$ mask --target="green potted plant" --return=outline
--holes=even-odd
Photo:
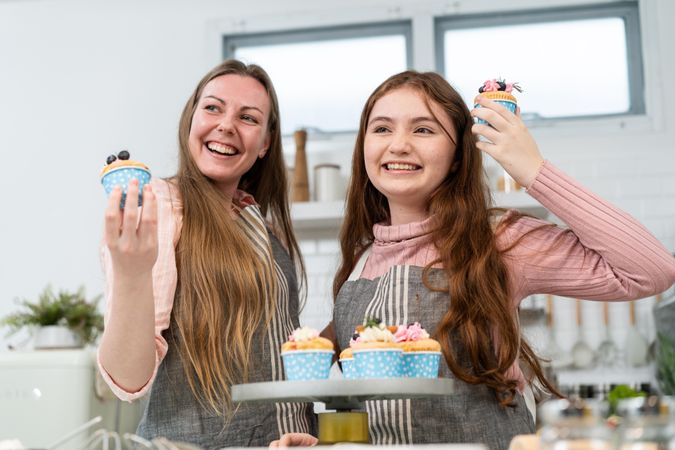
[[[39,296],[37,301],[33,302],[25,299],[19,302],[22,308],[20,311],[9,315],[0,320],[0,325],[9,327],[9,335],[13,334],[25,327],[35,328],[34,343],[34,348],[77,348],[94,342],[103,329],[103,316],[98,312],[97,305],[101,297],[100,295],[90,300],[86,299],[84,287],[80,287],[76,292],[60,290],[56,295],[48,285]]]

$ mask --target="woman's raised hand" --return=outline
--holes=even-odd
[[[150,185],[146,184],[142,192],[143,208],[138,207],[138,180],[131,179],[128,186],[124,210],[119,208],[123,190],[116,186],[110,194],[105,214],[105,242],[111,253],[113,269],[116,277],[125,278],[141,276],[150,274],[156,260],[158,251],[157,230],[157,206],[155,196]]]
[[[471,116],[484,120],[490,124],[473,124],[472,132],[477,135],[482,135],[491,142],[480,141],[476,143],[477,147],[491,156],[509,173],[514,180],[523,186],[529,187],[536,177],[543,163],[543,158],[540,153],[537,144],[520,118],[519,114],[514,114],[501,105],[482,96],[478,96],[476,102],[482,107],[471,110]]]
[[[310,434],[302,433],[289,433],[282,435],[280,439],[271,442],[268,448],[300,447],[307,447],[314,446],[318,444],[318,439]]]

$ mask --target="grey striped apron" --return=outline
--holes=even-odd
[[[483,385],[471,385],[455,379],[455,391],[451,396],[431,399],[369,401],[365,403],[369,418],[370,439],[373,444],[475,443],[482,443],[495,450],[507,449],[512,437],[518,434],[534,433],[535,429],[534,423],[522,397],[518,394],[514,407],[501,407],[491,390]],[[339,344],[342,349],[347,348],[355,327],[363,322],[365,317],[379,317],[388,324],[404,324],[419,321],[432,335],[448,308],[450,300],[447,294],[433,292],[424,286],[422,279],[423,268],[409,265],[398,265],[391,267],[387,273],[373,280],[359,279],[367,254],[361,258],[351,276],[338,293],[334,307],[333,319]],[[435,284],[443,281],[445,275],[441,269],[432,269],[430,280]],[[446,364],[442,358],[439,377],[455,378]],[[463,352],[460,345],[454,341],[453,347],[461,356]]]
[[[206,450],[235,446],[265,446],[285,433],[296,432],[316,433],[315,419],[311,404],[285,403],[239,404],[229,423],[222,417],[200,407],[189,389],[176,347],[178,336],[172,332],[175,325],[172,320],[170,326],[163,334],[169,344],[169,350],[158,370],[157,376],[152,386],[148,403],[138,428],[137,434],[148,439],[163,436],[171,440],[196,444]],[[258,207],[254,205],[241,209],[238,222],[247,235],[260,257],[273,264],[279,288],[276,313],[270,327],[257,329],[254,337],[249,382],[283,380],[284,376],[280,350],[281,345],[299,324],[297,283],[293,264],[285,249],[266,227]]]

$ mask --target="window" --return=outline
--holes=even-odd
[[[619,2],[614,4],[595,5],[570,9],[551,9],[544,11],[517,12],[491,16],[483,15],[441,18],[436,20],[437,63],[439,68],[460,93],[468,104],[472,105],[479,86],[487,79],[501,77],[510,82],[518,81],[525,91],[518,96],[524,119],[532,121],[565,118],[593,117],[645,113],[637,2]]]
[[[389,76],[407,69],[410,65],[411,30],[409,21],[395,23],[362,25],[336,28],[228,36],[224,37],[224,55],[260,65],[268,72],[275,86],[280,104],[282,133],[286,135],[299,128],[305,128],[317,132],[339,132],[356,130],[364,102],[373,90]]]

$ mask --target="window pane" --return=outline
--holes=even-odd
[[[403,35],[388,36],[342,39],[273,45],[236,47],[234,56],[246,62],[259,64],[268,72],[275,86],[280,103],[282,132],[288,134],[301,127],[319,129],[326,132],[357,130],[362,107],[370,93],[389,76],[407,68],[406,40]]]
[[[519,81],[525,92],[517,95],[523,116],[562,117],[624,113],[629,110],[630,104],[626,42],[624,21],[620,18],[604,18],[560,22],[450,30],[444,34],[444,66],[446,77],[463,96],[468,105],[472,105],[479,86],[487,79],[502,77],[509,82]]]

